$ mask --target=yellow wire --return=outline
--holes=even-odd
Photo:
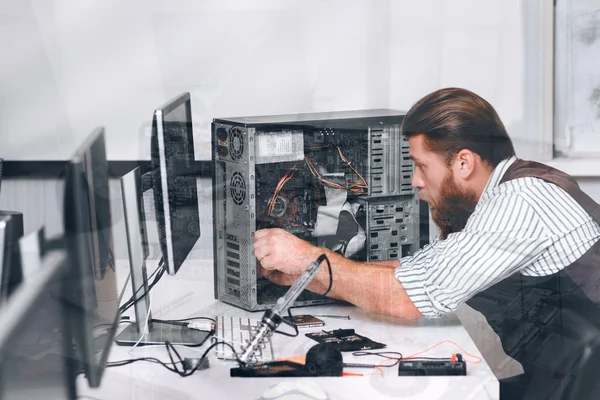
[[[278,197],[279,193],[282,189],[285,184],[293,177],[295,173],[295,169],[293,169],[286,172],[286,173],[280,180],[277,185],[273,195],[269,201],[268,205],[269,204],[267,212],[269,216],[273,211],[275,206],[275,203]],[[291,171],[291,176],[290,174]]]

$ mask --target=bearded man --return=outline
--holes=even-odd
[[[404,117],[401,133],[409,139],[411,157],[415,165],[412,186],[419,191],[419,197],[429,203],[432,218],[440,230],[440,236],[411,256],[396,260],[373,262],[355,262],[326,249],[316,247],[280,229],[265,229],[256,232],[254,244],[255,254],[267,278],[278,284],[290,285],[312,260],[325,253],[331,262],[332,282],[327,268],[322,268],[307,289],[319,293],[328,291],[328,296],[346,301],[373,312],[412,319],[423,317],[434,318],[453,311],[466,302],[484,315],[500,337],[506,353],[521,362],[525,373],[501,382],[501,398],[560,398],[577,384],[577,375],[600,325],[600,207],[582,191],[571,177],[546,165],[517,159],[511,139],[494,108],[484,99],[468,90],[449,88],[436,91],[419,100]]]

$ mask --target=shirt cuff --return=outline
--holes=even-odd
[[[401,266],[395,269],[395,277],[402,285],[408,296],[418,310],[427,318],[437,318],[439,317],[444,313],[435,307],[425,286],[425,275],[426,273],[424,267],[412,266],[409,263],[410,256],[407,260],[403,259],[401,261]]]

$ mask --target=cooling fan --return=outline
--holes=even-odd
[[[236,205],[240,205],[244,202],[246,195],[246,183],[244,178],[242,174],[236,171],[231,178],[230,183],[230,193],[233,200]]]
[[[243,156],[244,150],[244,141],[241,129],[234,127],[230,131],[229,146],[229,150],[232,160],[239,160]]]

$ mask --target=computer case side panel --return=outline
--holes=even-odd
[[[223,172],[222,170],[218,170],[219,165],[217,162],[217,147],[215,131],[215,124],[213,123],[211,127],[211,160],[213,160],[212,189],[212,214],[213,238],[213,286],[213,294],[215,299],[219,298],[219,281],[218,277],[219,273],[218,253],[222,247],[222,237],[217,236],[222,233],[222,229],[218,228],[223,225],[220,221],[221,214],[219,213],[220,207],[220,203],[224,200],[222,195],[219,196],[218,192],[222,186],[222,178],[220,179]]]
[[[214,207],[215,251],[214,255],[216,286],[216,297],[225,302],[247,309],[254,310],[256,303],[256,261],[253,250],[253,240],[256,223],[254,155],[254,144],[255,128],[213,122],[213,141],[216,145],[214,158],[215,166]]]

